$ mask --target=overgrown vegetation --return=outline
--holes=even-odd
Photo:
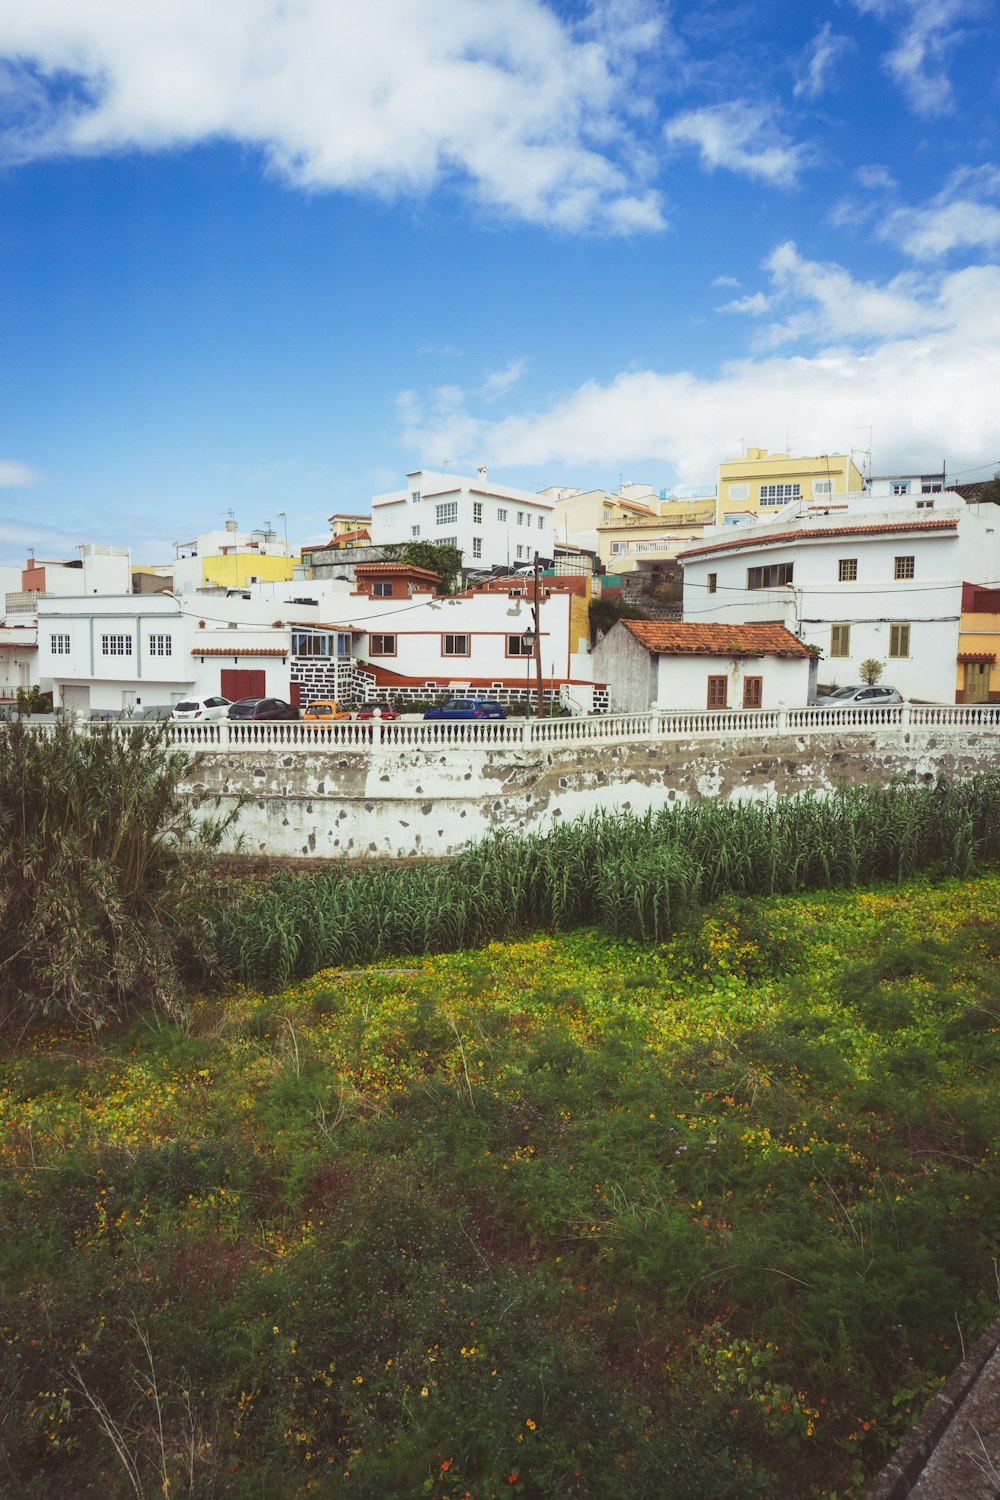
[[[272,994],[237,989],[193,1003],[185,1024],[144,1018],[92,1042],[55,1028],[23,1035],[2,1061],[0,1488],[26,1500],[82,1495],[293,1500],[312,1495],[619,1500],[814,1500],[857,1496],[968,1345],[997,1314],[1000,1116],[1000,876],[884,885],[868,892],[722,898],[658,945],[579,931],[361,972],[329,971]]]
[[[927,869],[966,876],[975,858],[1000,855],[1000,773],[984,773],[965,782],[942,782],[930,787],[848,788],[827,799],[810,795],[761,804],[714,801],[676,807],[642,817],[599,817],[522,839],[500,832],[472,847],[448,866],[430,869],[375,866],[360,873],[336,869],[311,876],[281,876],[246,893],[217,914],[219,962],[225,974],[266,989],[309,976],[322,967],[372,962],[385,955],[434,953],[516,936],[545,927],[556,931],[595,923],[614,935],[656,942],[668,938],[695,907],[725,894],[768,895],[902,878]]]
[[[456,593],[462,586],[462,550],[453,544],[440,544],[426,540],[412,540],[404,543],[384,544],[383,551],[385,558],[430,571],[438,575],[440,582],[437,592],[444,595]]]
[[[161,729],[137,726],[124,733],[100,726],[80,734],[69,724],[57,724],[46,734],[16,723],[0,725],[0,1025],[21,1024],[41,1016],[60,1015],[95,1027],[138,1006],[153,1005],[169,1013],[178,1007],[182,977],[212,966],[213,937],[207,901],[212,888],[209,867],[231,818],[197,820],[196,802],[179,789],[193,762],[166,747]]]
[[[600,596],[592,600],[589,607],[589,620],[591,644],[595,644],[600,635],[606,634],[619,619],[648,620],[650,615],[644,609],[627,603],[618,596],[609,593]]]

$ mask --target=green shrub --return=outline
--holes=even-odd
[[[194,762],[168,749],[161,728],[139,725],[124,732],[100,725],[85,734],[64,723],[43,734],[19,723],[0,725],[0,1023],[22,1022],[46,1015],[60,1015],[94,1027],[137,1006],[151,1003],[175,1014],[180,1009],[181,978],[204,970],[210,963],[214,932],[207,912],[210,862],[234,816],[198,820],[198,802],[180,789]]]

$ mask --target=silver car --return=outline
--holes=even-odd
[[[845,687],[820,700],[818,706],[825,707],[838,707],[855,704],[871,707],[897,705],[906,701],[897,689],[891,686],[875,685],[859,685]]]

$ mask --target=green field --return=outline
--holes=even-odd
[[[1000,874],[714,902],[661,944],[609,937],[591,928],[347,971],[326,971],[267,996],[241,987],[195,999],[184,1023],[150,1015],[96,1035],[52,1028],[7,1036],[0,1075],[3,1157],[0,1257],[0,1494],[22,1497],[131,1496],[529,1496],[707,1500],[857,1495],[977,1334],[997,1316],[1000,1116]]]

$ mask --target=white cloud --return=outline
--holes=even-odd
[[[741,284],[738,278],[728,275],[719,275],[713,279],[710,285],[713,287],[738,289]]]
[[[364,7],[342,0],[242,0],[238,6],[193,0],[32,0],[32,4],[0,8],[0,55],[11,59],[18,99],[0,143],[0,155],[13,162],[60,154],[93,155],[127,149],[162,150],[210,140],[235,140],[260,149],[273,173],[300,189],[425,194],[438,185],[457,183],[488,210],[569,230],[598,228],[625,231],[661,228],[663,221],[657,197],[647,186],[652,165],[634,135],[633,73],[643,53],[654,49],[662,27],[649,0],[633,0],[628,27],[615,31],[599,9],[574,28],[541,0],[376,0]]]
[[[859,431],[873,425],[880,467],[919,467],[944,453],[960,453],[970,466],[995,459],[997,412],[1000,408],[1000,267],[970,267],[923,290],[859,285],[838,267],[818,267],[798,259],[793,247],[783,246],[771,257],[772,277],[798,287],[804,306],[814,297],[812,322],[844,326],[835,304],[838,295],[857,301],[867,326],[896,330],[879,339],[858,340],[847,333],[811,355],[738,358],[706,378],[687,371],[632,370],[603,383],[592,379],[541,410],[489,421],[472,416],[464,406],[423,414],[416,402],[409,405],[406,437],[413,453],[449,452],[458,462],[487,462],[494,468],[531,468],[552,475],[594,462],[614,469],[656,460],[673,465],[683,483],[710,481],[737,432],[766,446],[780,447],[786,427],[795,432],[798,452],[843,451],[859,444]]]
[[[40,471],[25,463],[14,460],[0,460],[0,488],[31,488],[38,484],[43,477]]]
[[[833,33],[831,22],[826,21],[814,39],[808,59],[804,65],[805,71],[795,84],[793,91],[795,97],[816,98],[825,91],[829,84],[832,72],[852,45],[850,39]]]
[[[927,117],[952,112],[955,104],[951,83],[943,68],[947,56],[963,35],[961,22],[982,12],[982,0],[853,0],[857,8],[892,24],[898,18],[901,22],[897,43],[884,57],[884,66],[890,75],[901,87],[914,111]]]
[[[921,279],[911,272],[900,274],[884,285],[857,280],[840,265],[803,259],[791,241],[778,246],[764,263],[772,282],[771,295],[744,298],[733,310],[752,313],[787,310],[783,319],[769,325],[756,341],[761,348],[777,348],[786,343],[807,339],[814,343],[845,340],[856,344],[867,340],[910,336],[940,326],[943,314]]]
[[[523,360],[512,360],[503,369],[492,372],[488,375],[483,388],[483,394],[488,398],[496,398],[505,394],[518,382],[522,379],[527,370],[527,363]]]
[[[769,310],[772,304],[771,299],[761,292],[752,293],[717,307],[714,311],[721,312],[732,312],[759,315]]]
[[[912,258],[923,261],[935,260],[954,250],[996,250],[1000,243],[1000,209],[986,199],[1000,197],[1000,169],[989,165],[974,169],[962,169],[955,173],[937,195],[921,206],[896,208],[882,219],[878,238],[897,245]]]
[[[706,107],[676,116],[664,126],[664,137],[669,144],[692,145],[699,151],[703,167],[711,172],[719,167],[779,186],[793,186],[800,171],[812,159],[809,147],[795,143],[779,129],[770,108],[734,100],[729,103]]]

